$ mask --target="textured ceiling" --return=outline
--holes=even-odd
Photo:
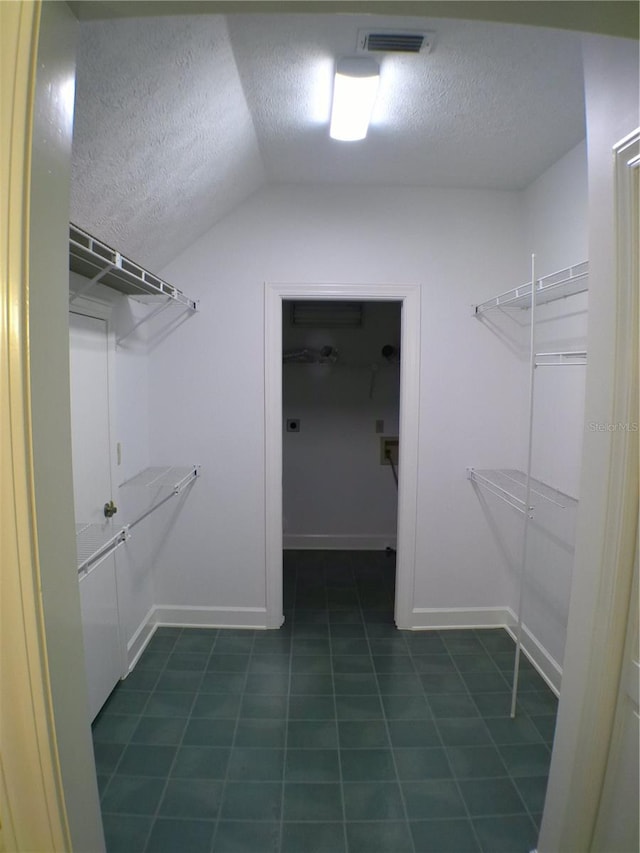
[[[237,73],[224,17],[218,16],[123,20],[81,25],[78,53],[77,85],[72,168],[71,220],[137,261],[157,270],[266,181],[252,121]]]
[[[265,182],[352,183],[521,189],[584,137],[583,85],[579,35],[537,28],[444,19],[434,20],[353,15],[245,15],[125,19],[80,24],[72,189],[72,220],[135,259],[158,269]],[[327,126],[334,59],[355,53],[357,29],[371,24],[436,30],[434,52],[415,56],[382,56],[380,92],[369,137],[359,144],[330,141]]]

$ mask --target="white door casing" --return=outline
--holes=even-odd
[[[266,620],[268,629],[279,627],[283,621],[282,598],[282,553],[283,547],[282,512],[282,300],[331,300],[394,301],[402,304],[401,337],[402,356],[400,385],[399,460],[398,516],[395,621],[399,628],[412,628],[416,542],[418,469],[420,334],[420,285],[265,283],[265,522],[266,544]]]
[[[114,522],[104,516],[104,505],[113,498],[110,415],[110,359],[112,346],[106,316],[97,317],[80,310],[70,312],[70,373],[73,473],[76,524],[96,524],[104,531],[104,540],[114,533]],[[92,720],[125,670],[124,652],[120,629],[116,557],[112,554],[91,567],[79,579],[86,667],[89,695],[90,714]]]

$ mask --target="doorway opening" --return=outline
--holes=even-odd
[[[412,628],[417,494],[419,384],[420,290],[418,285],[298,285],[267,284],[265,290],[265,396],[266,474],[265,481],[266,529],[266,593],[267,627],[279,627],[283,621],[283,547],[300,541],[284,537],[283,486],[284,463],[283,437],[288,429],[303,436],[304,424],[302,417],[292,412],[283,416],[283,307],[291,311],[291,302],[300,305],[301,317],[314,309],[320,313],[333,306],[343,305],[342,317],[357,305],[382,302],[395,304],[395,310],[400,312],[399,335],[395,342],[390,339],[379,342],[379,360],[388,359],[390,365],[401,354],[397,368],[400,374],[398,417],[393,433],[378,433],[379,451],[383,455],[384,471],[390,482],[394,471],[399,472],[397,493],[396,572],[394,619],[399,628]],[[326,343],[316,335],[288,339],[292,344],[289,358],[307,359],[321,373],[341,359],[337,333],[328,336],[325,328]],[[377,371],[368,366],[365,396],[376,393]],[[376,547],[395,548],[388,530],[379,534],[389,540],[389,545],[378,540]],[[315,537],[306,546],[323,547]],[[328,544],[334,548],[340,544],[334,536]],[[371,427],[374,434],[379,425],[376,417]],[[288,536],[295,535],[287,518]],[[386,452],[392,456],[387,467]],[[399,438],[396,455],[395,438]],[[386,444],[379,439],[392,439]]]

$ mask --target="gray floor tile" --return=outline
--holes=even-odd
[[[280,847],[280,823],[272,821],[256,821],[246,822],[221,820],[218,825],[213,847],[213,853],[264,853],[279,853]]]
[[[217,818],[220,806],[224,782],[198,779],[171,779],[167,784],[159,809],[159,814],[164,817],[174,817],[204,819],[213,819]]]
[[[342,795],[340,785],[335,783],[298,783],[285,783],[284,795],[283,816],[284,821],[343,821]]]
[[[346,823],[349,853],[390,853],[413,853],[413,844],[407,823],[403,821],[371,822]]]
[[[227,782],[222,803],[221,818],[228,820],[280,820],[282,801],[282,783],[270,782],[250,782],[246,781],[238,782]]]
[[[215,828],[215,821],[189,820],[166,818],[159,818],[155,821],[145,853],[176,853],[176,851],[189,851],[189,853],[209,853]]]
[[[347,821],[371,821],[404,820],[404,808],[399,784],[392,782],[355,782],[344,784],[345,817]]]
[[[228,767],[228,779],[235,781],[245,780],[250,781],[275,781],[283,779],[285,753],[284,749],[241,747],[236,746],[231,752]]]
[[[528,661],[522,661],[521,693],[516,720],[509,719],[513,642],[503,629],[408,632],[393,627],[393,559],[380,552],[284,552],[286,625],[274,633],[237,629],[158,629],[135,671],[116,689],[94,726],[94,746],[101,790],[108,853],[187,850],[191,853],[485,853],[527,853],[534,845],[543,805],[557,702]]]
[[[410,826],[413,837],[416,853],[476,853],[480,850],[471,821],[464,819],[455,819],[451,820],[429,820],[411,821]]]

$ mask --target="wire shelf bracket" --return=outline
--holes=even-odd
[[[70,222],[69,227],[69,269],[89,279],[86,284],[70,296],[71,303],[95,284],[102,284],[142,303],[156,306],[152,311],[138,322],[125,334],[118,339],[118,345],[132,334],[142,323],[147,321],[169,305],[179,305],[189,311],[198,312],[199,302],[187,296],[177,288],[149,272],[139,265],[77,226]]]

